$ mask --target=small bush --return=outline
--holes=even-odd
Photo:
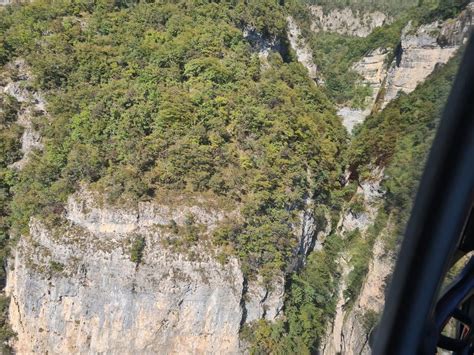
[[[52,271],[56,273],[61,273],[64,269],[64,265],[62,263],[58,262],[52,260],[51,262],[50,260],[50,267],[51,271]]]
[[[379,313],[373,310],[368,309],[363,315],[362,319],[362,323],[364,330],[367,335],[369,335],[376,325],[380,317]]]
[[[141,263],[145,246],[145,240],[143,236],[137,236],[132,243],[130,258],[132,262],[136,263],[138,265]]]
[[[12,338],[16,336],[16,333],[12,330],[10,325],[8,322],[8,307],[10,302],[10,298],[2,295],[0,297],[0,354],[13,354],[12,348],[8,345],[8,341]]]
[[[363,197],[361,194],[357,194],[351,202],[350,207],[351,212],[355,214],[355,215],[359,215],[365,212],[364,198]]]

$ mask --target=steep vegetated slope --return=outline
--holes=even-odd
[[[431,10],[417,8],[409,15],[400,14],[392,23],[378,29],[366,38],[345,37],[338,34],[318,32],[315,37],[322,46],[313,46],[314,60],[320,69],[320,74],[339,79],[341,83],[349,84],[352,80],[341,75],[344,71],[358,62],[365,53],[368,57],[383,54],[383,59],[374,72],[380,75],[376,94],[371,96],[367,120],[356,130],[348,151],[348,169],[341,195],[351,200],[342,207],[339,220],[335,222],[322,250],[316,251],[309,257],[307,268],[290,281],[285,313],[287,319],[281,324],[263,325],[254,332],[258,351],[268,352],[273,350],[311,352],[319,348],[326,354],[368,352],[368,336],[376,321],[384,303],[384,295],[394,263],[397,249],[436,126],[456,72],[459,56],[458,50],[472,29],[472,5],[451,3],[451,8],[442,3]],[[401,97],[390,103],[393,97],[385,97],[385,88],[390,74],[411,66],[413,70],[421,70],[422,78],[414,78],[411,88],[400,86]],[[344,70],[331,72],[318,62],[318,56],[325,47],[332,54],[330,46],[324,47],[324,35],[327,39],[340,38],[340,47],[335,46],[334,55],[343,57],[329,64],[337,66],[343,63]],[[336,101],[347,88],[342,85],[338,87],[325,86],[328,94]],[[420,43],[417,48],[404,45],[410,40]],[[418,56],[419,64],[403,64]],[[304,13],[299,26],[305,30]],[[430,27],[434,29],[427,37],[425,28]],[[292,14],[296,19],[301,14],[298,10]],[[447,32],[452,41],[443,41]],[[345,55],[346,47],[356,46]],[[312,36],[306,26],[307,39]],[[402,53],[398,53],[400,47],[406,50]],[[436,51],[443,55],[430,55]],[[421,85],[412,93],[417,84]],[[435,26],[432,21],[439,21]]]
[[[7,7],[0,12],[0,59],[2,64],[1,161],[1,256],[5,266],[10,248],[6,296],[0,300],[2,343],[16,333],[9,343],[19,352],[163,352],[200,353],[204,352],[309,353],[320,349],[327,353],[367,351],[367,336],[378,316],[398,241],[437,122],[455,72],[459,55],[442,66],[456,51],[467,34],[456,25],[441,28],[442,35],[429,33],[437,46],[453,48],[446,60],[433,59],[420,82],[434,70],[428,80],[410,93],[384,100],[390,68],[395,79],[401,62],[412,54],[403,44],[408,35],[417,38],[420,25],[457,17],[465,2],[444,2],[420,6],[405,14],[406,3],[388,2],[389,13],[375,7],[367,11],[368,2],[354,2],[350,9],[342,9],[338,2],[310,4],[297,1],[175,1],[171,2],[97,1],[39,1],[27,5]],[[367,121],[354,129],[351,141],[336,112],[341,108],[369,109]],[[380,80],[373,85],[366,73],[368,57],[377,56]],[[349,14],[361,19],[346,26],[343,18]],[[462,29],[471,26],[466,16]],[[11,328],[6,320],[8,304]]]
[[[197,192],[209,191],[242,203],[242,213],[247,216],[245,225],[230,226],[238,232],[220,236],[222,243],[242,244],[249,267],[267,265],[281,269],[294,247],[288,226],[295,211],[304,207],[306,197],[316,197],[319,202],[326,202],[341,170],[338,157],[346,135],[335,118],[330,102],[306,76],[303,67],[293,62],[285,63],[278,53],[274,54],[270,69],[262,71],[257,57],[253,55],[238,26],[248,24],[270,35],[285,31],[285,21],[281,11],[262,2],[258,8],[211,4],[197,5],[185,2],[174,5],[142,4],[129,9],[111,9],[108,3],[97,6],[82,4],[52,6],[37,2],[8,14],[9,27],[5,32],[6,46],[12,54],[26,57],[36,80],[35,85],[48,92],[51,120],[42,120],[39,128],[44,141],[44,153],[32,157],[32,163],[20,172],[13,216],[18,232],[23,232],[31,216],[38,213],[56,215],[55,210],[80,183],[88,183],[107,194],[109,201],[120,203],[159,196],[161,189]],[[265,231],[268,223],[279,231],[281,238]],[[268,237],[256,238],[261,232]]]
[[[22,128],[16,121],[20,105],[17,100],[12,97],[1,93],[0,128],[0,228],[0,261],[5,267],[10,248],[9,247],[9,231],[11,224],[9,217],[11,213],[10,204],[12,197],[12,193],[11,189],[14,184],[14,174],[9,166],[21,158],[21,143],[20,139],[23,132]],[[8,298],[2,294],[0,301],[0,351],[6,351],[4,343],[12,334],[7,318],[8,310]],[[0,282],[2,289],[5,285],[6,279],[5,268],[2,266],[0,274]]]
[[[271,1],[224,3],[181,1],[175,3],[53,2],[36,1],[28,5],[8,8],[1,12],[3,64],[23,57],[31,80],[20,84],[6,66],[10,81],[26,86],[33,99],[38,91],[45,92],[48,114],[33,122],[41,137],[42,150],[33,150],[24,166],[9,169],[13,198],[9,206],[10,235],[18,239],[7,288],[12,297],[10,312],[11,322],[19,337],[14,346],[22,352],[115,351],[238,351],[240,325],[261,318],[272,320],[281,312],[285,274],[300,265],[313,245],[317,229],[324,229],[324,206],[331,206],[342,170],[341,157],[347,137],[330,101],[309,77],[304,67],[286,53],[272,52],[263,63],[244,33],[250,29],[266,38],[275,38],[285,46],[286,21],[283,7]],[[78,191],[91,198],[65,204],[72,194]],[[138,338],[127,347],[122,341],[132,334]]]
[[[456,73],[459,62],[459,54],[445,66],[436,70],[411,94],[401,96],[392,102],[381,112],[370,116],[356,134],[351,146],[349,156],[350,171],[356,173],[359,184],[370,184],[382,196],[367,202],[367,192],[362,188],[360,192],[364,197],[362,212],[358,212],[351,206],[344,219],[356,219],[362,223],[343,224],[340,233],[348,239],[359,238],[363,245],[350,246],[343,257],[349,261],[347,266],[348,274],[341,282],[344,289],[340,302],[342,307],[339,311],[340,323],[333,323],[324,347],[325,353],[330,354],[336,351],[351,354],[368,352],[368,336],[382,309],[384,301],[384,295],[396,257],[396,251],[406,224],[428,152],[431,145],[442,110]],[[376,143],[373,139],[384,140]],[[357,201],[357,193],[352,203]],[[384,173],[377,176],[380,171]]]

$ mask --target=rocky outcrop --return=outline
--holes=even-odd
[[[374,104],[384,83],[387,73],[387,59],[390,51],[382,48],[378,48],[368,53],[359,61],[353,65],[353,69],[364,79],[364,83],[368,85],[371,89],[371,96],[366,101],[367,107],[372,107]]]
[[[14,269],[9,272],[7,292],[11,296],[10,321],[18,336],[14,346],[18,353],[96,353],[119,354],[150,353],[236,353],[239,349],[239,332],[242,315],[241,302],[243,279],[237,260],[231,259],[223,266],[200,249],[193,250],[196,260],[186,255],[169,251],[162,247],[158,234],[146,234],[143,261],[138,266],[131,261],[127,243],[128,235],[108,237],[91,233],[81,228],[69,228],[56,235],[37,221],[30,224],[31,239],[21,241],[15,252]]]
[[[29,236],[22,237],[15,248],[13,260],[9,263],[6,292],[11,297],[10,320],[13,329],[18,335],[13,345],[17,353],[48,353],[53,354],[76,353],[133,354],[171,353],[188,354],[219,353],[232,354],[245,351],[245,344],[240,344],[239,333],[242,325],[261,319],[273,321],[282,314],[285,284],[284,274],[276,270],[271,282],[265,282],[260,274],[249,280],[244,278],[240,263],[236,257],[228,256],[225,261],[218,258],[220,251],[210,241],[210,234],[224,219],[240,219],[238,208],[223,208],[201,197],[184,199],[180,197],[165,204],[156,202],[141,202],[125,208],[111,206],[101,201],[100,196],[83,188],[68,199],[62,222],[53,227],[37,219],[31,220]],[[307,217],[301,224],[300,244],[312,245],[318,232],[316,219]],[[183,239],[180,230],[189,224],[191,219],[196,228],[195,242],[180,243]],[[140,257],[132,258],[138,240],[141,244]]]
[[[206,200],[198,198],[189,205],[179,203],[179,208],[171,207],[170,203],[164,204],[149,202],[139,202],[135,205],[124,208],[108,206],[103,203],[98,203],[99,196],[95,195],[83,187],[78,193],[69,197],[66,207],[66,218],[75,225],[83,228],[91,233],[107,235],[120,235],[132,233],[144,233],[151,228],[166,227],[173,224],[184,225],[191,215],[194,223],[204,225],[208,234],[225,218],[238,218],[238,210],[224,211],[207,205]]]
[[[360,75],[362,79],[362,85],[368,85],[371,90],[371,95],[365,99],[365,108],[361,109],[357,109],[349,107],[343,107],[339,109],[338,114],[342,119],[343,124],[349,133],[352,133],[353,129],[356,125],[364,122],[365,118],[369,116],[384,85],[387,74],[387,59],[390,53],[390,50],[382,48],[378,48],[369,52],[360,60],[353,65],[352,69]]]
[[[342,123],[348,132],[352,133],[355,126],[363,122],[370,113],[369,109],[359,109],[348,107],[343,107],[338,110],[337,115],[342,118]]]
[[[470,33],[472,32],[474,12],[474,2],[471,0],[471,1],[456,19],[449,19],[443,23],[437,40],[441,47],[450,46],[456,46],[461,45],[466,42],[469,37]]]
[[[357,354],[369,354],[371,353],[368,341],[370,333],[383,309],[385,300],[385,291],[395,263],[395,252],[386,250],[384,243],[383,233],[376,239],[373,250],[373,255],[370,261],[366,279],[364,283],[357,299],[349,312],[345,315],[344,324],[341,330],[341,352],[348,355]]]
[[[248,26],[243,29],[243,36],[250,44],[252,48],[258,55],[260,59],[266,67],[268,65],[267,60],[268,56],[272,51],[279,52],[283,52],[283,47],[280,40],[276,36],[268,37],[257,31],[257,29],[253,27]]]
[[[371,307],[367,308],[367,298],[373,297],[380,300],[379,304],[383,306],[384,285],[377,283],[382,272],[374,271],[378,269],[381,255],[374,253],[369,269],[368,278],[365,282],[361,294],[356,302],[360,307],[355,311],[347,306],[350,300],[345,299],[344,292],[347,287],[348,278],[352,269],[349,253],[343,253],[339,258],[337,263],[340,268],[340,281],[337,298],[336,311],[333,321],[328,327],[326,337],[322,342],[321,353],[329,355],[340,353],[345,354],[359,354],[353,349],[362,349],[365,345],[368,336],[362,318]],[[363,205],[363,212],[354,212],[348,206],[342,214],[335,231],[344,238],[350,233],[357,230],[363,235],[374,222],[382,202],[383,193],[380,186],[383,176],[383,169],[375,168],[372,172],[370,177],[360,183],[353,198],[360,198]],[[362,312],[361,318],[354,318],[353,312]],[[383,268],[386,277],[392,269]],[[359,302],[360,296],[364,299]],[[358,345],[359,340],[362,345]]]
[[[363,211],[353,212],[350,207],[343,213],[338,225],[338,229],[340,234],[344,235],[357,229],[361,232],[365,232],[367,229],[374,221],[383,196],[383,193],[381,189],[381,184],[383,177],[383,169],[375,168],[372,172],[370,177],[360,183],[356,191],[354,198],[362,197]]]
[[[302,36],[301,31],[294,19],[290,15],[287,18],[287,31],[288,39],[292,49],[295,51],[297,59],[301,64],[307,68],[309,77],[313,79],[316,79],[318,71],[317,67],[313,60],[313,54],[310,48]]]
[[[413,91],[419,83],[423,82],[433,71],[437,65],[446,63],[455,54],[459,47],[469,36],[472,31],[473,24],[474,4],[471,2],[461,14],[455,19],[450,19],[444,22],[435,22],[421,26],[415,30],[412,29],[410,23],[403,31],[399,52],[399,56],[393,62],[388,72],[386,82],[385,93],[382,106],[384,106],[394,99],[399,92],[409,93]]]
[[[352,68],[362,77],[362,83],[370,86],[372,94],[366,101],[366,109],[356,109],[349,107],[341,107],[338,113],[348,131],[352,132],[354,126],[363,122],[372,111],[377,103],[382,109],[397,96],[399,92],[410,93],[433,72],[438,65],[447,63],[452,58],[459,48],[467,39],[472,31],[473,25],[474,3],[472,2],[454,19],[449,19],[443,22],[435,22],[423,25],[415,29],[409,23],[403,31],[400,44],[397,49],[378,48],[368,53],[359,61],[354,64]],[[387,59],[391,51],[396,53],[392,62],[388,66]]]
[[[261,276],[258,276],[256,280],[249,281],[245,295],[245,323],[249,323],[261,319],[265,319],[271,321],[275,320],[282,312],[284,304],[285,281],[282,274],[274,279],[271,285],[265,285],[265,284]]]
[[[346,301],[344,297],[344,291],[347,286],[346,282],[349,274],[352,269],[348,264],[344,255],[337,261],[341,271],[340,282],[337,295],[337,301],[334,318],[332,322],[328,327],[326,339],[324,339],[321,354],[326,355],[340,354],[343,344],[343,335],[344,317],[345,313],[344,310]]]
[[[224,217],[232,214],[197,204],[172,207],[144,203],[126,210],[96,206],[92,194],[84,190],[69,199],[63,226],[50,229],[38,220],[30,223],[30,236],[21,239],[15,251],[14,263],[8,274],[7,294],[11,295],[10,321],[18,336],[15,346],[18,353],[102,353],[114,354],[153,353],[239,353],[239,332],[244,313],[242,302],[244,291],[244,278],[237,258],[230,257],[225,264],[219,263],[203,242],[185,250],[174,250],[164,245],[175,237],[170,229],[184,225],[186,217],[192,213],[197,224],[206,223],[210,230]],[[131,262],[131,251],[136,238],[143,238],[144,248],[139,262]],[[278,313],[266,300],[262,300],[255,311],[263,316],[263,308],[269,315]],[[198,236],[205,239],[206,231]]]
[[[18,112],[17,123],[24,128],[21,140],[21,150],[23,154],[22,159],[11,165],[14,169],[20,169],[25,165],[28,160],[28,155],[35,149],[42,149],[41,138],[38,131],[35,130],[33,123],[33,118],[46,115],[45,102],[42,96],[39,92],[32,90],[31,87],[33,80],[28,67],[23,60],[19,59],[7,65],[7,71],[15,75],[9,75],[4,84],[0,89],[4,93],[13,97],[20,103],[20,111]]]
[[[335,32],[341,34],[353,36],[364,37],[368,36],[375,28],[391,22],[393,20],[383,13],[378,11],[372,12],[366,12],[354,11],[349,8],[335,9],[325,12],[322,6],[313,5],[315,6],[310,6],[310,9],[312,20],[311,30],[315,32],[323,31],[328,32]]]
[[[394,62],[388,72],[383,105],[384,106],[396,97],[399,91],[410,93],[433,71],[436,65],[446,63],[454,54],[458,48],[458,46],[441,47],[437,41],[437,34],[439,30],[438,22],[432,24],[420,26],[415,33],[410,34],[410,27],[407,27],[401,41],[400,58]]]

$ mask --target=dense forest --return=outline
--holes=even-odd
[[[328,202],[341,172],[340,156],[346,135],[328,98],[306,75],[303,67],[293,61],[286,64],[278,53],[271,55],[271,69],[262,72],[257,56],[242,36],[241,26],[251,25],[268,34],[283,33],[285,24],[282,11],[272,2],[257,2],[251,6],[188,1],[175,4],[144,3],[131,7],[117,7],[113,1],[92,5],[87,2],[60,3],[34,2],[31,6],[3,11],[4,46],[8,56],[23,56],[30,63],[38,89],[47,93],[49,117],[39,117],[36,121],[46,148],[32,157],[30,164],[17,175],[11,216],[14,232],[25,232],[30,215],[47,214],[52,218],[65,198],[81,184],[87,182],[107,195],[109,202],[125,203],[152,198],[169,190],[196,192],[209,191],[242,204],[245,221],[241,224],[232,224],[218,234],[218,243],[231,245],[249,267],[284,268],[295,243],[289,226],[307,196],[315,197],[318,202]]]
[[[172,193],[204,194],[240,207],[243,219],[228,221],[216,231],[211,242],[240,259],[247,278],[258,272],[271,278],[275,270],[288,271],[297,241],[292,228],[309,198],[315,203],[315,215],[337,217],[343,205],[350,201],[357,185],[356,179],[345,185],[341,178],[348,167],[354,177],[362,177],[375,166],[386,167],[386,203],[370,233],[371,241],[361,241],[357,233],[345,240],[333,232],[327,239],[323,249],[310,254],[305,269],[289,274],[284,318],[273,324],[262,321],[242,330],[242,337],[250,342],[254,353],[314,353],[334,312],[338,276],[336,257],[343,250],[352,248],[357,256],[348,295],[353,298],[360,288],[372,242],[389,214],[396,215],[398,228],[390,238],[394,246],[403,228],[441,111],[457,69],[458,57],[434,73],[410,95],[401,95],[382,111],[372,113],[350,138],[336,114],[337,104],[347,103],[362,108],[370,90],[349,67],[370,50],[382,46],[396,50],[403,26],[410,20],[416,25],[437,18],[448,18],[460,11],[464,2],[394,1],[351,1],[355,9],[391,9],[396,19],[363,39],[328,33],[313,35],[303,8],[307,2],[337,7],[347,5],[347,1],[237,1],[135,1],[105,0],[54,1],[38,0],[26,5],[12,5],[0,11],[0,61],[3,66],[17,58],[25,59],[36,81],[29,90],[42,92],[47,102],[47,114],[37,111],[33,123],[41,135],[45,149],[34,151],[23,170],[11,169],[11,164],[20,159],[21,127],[15,122],[20,104],[6,93],[0,96],[0,257],[4,265],[11,243],[28,233],[28,224],[32,215],[52,224],[59,223],[67,197],[85,184],[105,196],[107,203],[126,206]],[[264,68],[256,51],[243,35],[243,28],[252,28],[269,38],[278,37],[285,43],[286,17],[290,12],[300,23],[325,80],[325,86],[318,86],[289,49],[286,56],[272,51]],[[3,340],[12,335],[3,316],[0,335]],[[185,243],[199,243],[199,238],[186,238]],[[6,313],[6,302],[1,299],[0,312]],[[16,72],[3,73],[14,78]],[[134,258],[140,260],[139,247]]]

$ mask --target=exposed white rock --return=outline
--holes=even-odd
[[[141,354],[164,353],[197,354],[206,353],[239,353],[239,332],[242,315],[241,301],[243,288],[243,277],[237,259],[231,258],[224,266],[208,255],[207,250],[193,249],[193,257],[165,249],[160,243],[161,233],[149,233],[144,235],[146,242],[143,260],[138,267],[130,261],[130,253],[128,249],[127,235],[104,239],[102,235],[89,233],[81,228],[68,227],[58,234],[44,228],[41,223],[33,221],[30,226],[31,240],[22,239],[15,251],[14,268],[9,270],[7,292],[11,297],[10,321],[18,336],[14,344],[17,354],[42,353],[58,354],[73,353]]]
[[[15,79],[10,78],[4,87],[0,87],[3,92],[15,98],[21,105],[20,110],[18,113],[17,123],[24,128],[23,134],[21,138],[21,150],[23,154],[22,159],[12,164],[12,168],[20,169],[25,165],[28,160],[28,155],[35,149],[42,149],[43,147],[39,133],[33,128],[32,118],[37,114],[46,115],[45,102],[42,96],[39,92],[31,91],[29,88],[33,79],[30,74],[29,69],[24,60],[18,59],[16,61],[8,65],[8,70],[18,72]]]
[[[370,115],[370,109],[358,109],[347,107],[343,107],[338,110],[337,114],[342,118],[342,123],[349,133],[352,133],[355,126],[364,122],[365,118]]]
[[[142,354],[163,353],[195,354],[212,353],[231,354],[245,352],[245,344],[240,343],[239,334],[242,324],[262,319],[274,321],[283,313],[285,277],[278,269],[267,284],[260,275],[246,282],[238,259],[230,256],[224,265],[215,258],[219,251],[206,241],[206,235],[225,218],[239,218],[237,209],[222,210],[196,198],[166,205],[148,202],[124,209],[98,203],[99,197],[84,187],[68,199],[63,225],[50,229],[36,219],[30,222],[30,236],[21,238],[14,251],[14,260],[9,263],[6,292],[11,296],[10,323],[19,336],[13,345],[17,353],[43,353],[58,354],[71,353]],[[195,222],[206,227],[200,236],[203,240],[195,245],[182,249],[166,246],[175,236],[171,226],[185,224],[189,214],[193,214]],[[314,245],[314,240],[321,231],[314,218],[309,218],[315,226],[301,227],[299,238],[302,245]],[[130,260],[133,241],[139,237],[144,238],[145,244],[142,260],[138,265]]]
[[[318,71],[317,66],[313,60],[313,54],[310,48],[301,35],[301,31],[294,19],[290,15],[287,18],[287,31],[288,39],[292,48],[296,53],[297,58],[300,63],[307,68],[309,77],[313,79],[316,79]]]
[[[357,229],[363,233],[370,225],[372,221],[371,216],[366,212],[358,213],[354,213],[351,211],[347,211],[342,220],[342,227],[345,232],[353,231]]]
[[[364,212],[355,213],[348,209],[342,214],[339,222],[337,228],[338,233],[344,237],[349,233],[358,229],[363,235],[374,222],[379,208],[382,202],[383,192],[380,187],[384,174],[384,170],[379,168],[374,168],[370,177],[360,183],[355,194],[355,199],[359,196],[363,197]],[[350,255],[345,254],[340,256],[337,263],[340,267],[341,273],[337,299],[336,312],[333,322],[328,326],[326,338],[322,340],[321,354],[327,355],[352,353],[350,349],[357,348],[354,337],[350,339],[355,343],[348,343],[347,326],[347,319],[348,315],[351,311],[346,309],[347,300],[344,297],[344,292],[347,287],[348,277],[352,269],[350,265]],[[353,328],[359,326],[362,330],[362,322],[358,318],[358,323],[354,322],[351,326]],[[366,335],[360,331],[359,335],[365,345]],[[378,267],[378,260],[374,256],[372,263]],[[368,269],[374,273],[370,278],[377,278],[372,269]],[[373,297],[380,297],[376,292]],[[371,281],[373,284],[377,281]]]
[[[261,277],[251,285],[247,306],[244,300],[244,279],[238,260],[231,256],[224,265],[214,258],[214,251],[202,243],[183,251],[166,248],[163,242],[171,233],[167,227],[173,221],[178,225],[185,223],[188,213],[193,213],[196,223],[205,224],[209,229],[230,213],[197,204],[181,205],[172,207],[147,203],[138,204],[137,208],[128,210],[94,205],[94,193],[83,189],[68,200],[66,218],[62,227],[50,230],[37,220],[30,223],[30,236],[22,238],[15,250],[14,264],[10,266],[7,278],[7,293],[11,296],[10,321],[18,336],[13,346],[18,353],[105,353],[109,354],[164,353],[196,354],[209,353],[238,353],[242,351],[239,339],[240,326],[248,313],[251,321],[262,318],[274,320],[283,308],[284,277],[280,274],[275,275],[274,288],[263,291]],[[146,241],[142,260],[138,266],[130,258],[132,241],[140,235]]]
[[[414,30],[409,23],[403,31],[400,46],[396,57],[387,69],[386,61],[391,49],[378,48],[364,56],[361,60],[355,63],[352,68],[363,77],[363,82],[370,86],[373,94],[366,100],[366,109],[355,109],[348,107],[341,107],[338,113],[349,133],[351,133],[355,125],[362,123],[371,112],[380,96],[381,98],[380,107],[384,107],[397,96],[398,92],[410,93],[433,72],[437,65],[447,63],[466,40],[472,31],[473,25],[474,4],[472,1],[456,19],[449,19],[442,23],[438,22],[424,25]],[[384,93],[382,98],[382,88]]]
[[[373,255],[369,265],[367,276],[359,295],[350,312],[346,315],[343,328],[341,332],[343,335],[343,341],[341,341],[341,349],[344,354],[371,354],[368,344],[368,338],[370,330],[364,327],[364,317],[369,312],[373,312],[376,314],[381,314],[385,300],[385,291],[395,263],[395,258],[394,251],[388,252],[384,246],[383,232],[375,242],[373,250]]]
[[[261,33],[257,31],[254,27],[246,27],[243,31],[243,35],[246,40],[250,43],[253,49],[257,52],[260,59],[265,66],[268,66],[267,60],[269,54],[273,51],[282,52],[281,44],[279,40],[276,36],[270,37],[266,37]]]
[[[383,192],[381,188],[381,184],[383,177],[384,169],[376,168],[372,172],[370,178],[367,179],[361,182],[356,191],[355,198],[359,196],[363,198],[364,211],[355,213],[349,209],[343,214],[339,222],[338,227],[341,234],[344,235],[357,229],[361,232],[365,232],[367,229],[374,221],[383,196]]]
[[[261,319],[272,321],[276,320],[281,313],[284,305],[284,290],[285,281],[282,274],[274,280],[271,285],[265,285],[265,284],[261,276],[258,276],[256,280],[249,281],[246,294],[245,295],[246,300],[245,305],[245,322],[248,323]]]
[[[311,30],[317,32],[321,31],[330,32],[334,32],[347,35],[362,37],[366,37],[376,28],[391,22],[393,20],[383,13],[378,11],[370,12],[364,12],[354,11],[349,8],[337,9],[333,9],[328,12],[324,13],[322,6],[312,5],[310,9],[312,17],[312,21]]]
[[[449,19],[442,23],[436,22],[421,26],[413,32],[410,23],[404,30],[401,41],[401,57],[392,64],[387,76],[384,100],[383,101],[383,107],[396,97],[399,92],[410,93],[431,74],[437,65],[447,63],[454,55],[461,45],[469,36],[472,31],[473,25],[474,3],[470,3],[462,13],[455,19]]]
[[[390,50],[378,48],[366,54],[360,61],[355,63],[352,67],[363,78],[361,84],[368,85],[371,89],[372,95],[366,99],[365,105],[365,109],[356,109],[348,107],[343,107],[338,111],[338,115],[342,118],[343,124],[350,134],[356,125],[364,122],[365,118],[369,116],[375,103],[387,74],[387,65],[386,60]]]
[[[89,191],[83,188],[77,193],[68,198],[66,218],[73,223],[86,229],[92,233],[110,234],[114,235],[119,234],[125,234],[135,232],[140,232],[154,226],[168,226],[175,222],[178,225],[184,225],[187,219],[191,217],[199,224],[205,225],[209,232],[213,230],[221,220],[227,217],[235,218],[239,211],[232,211],[226,214],[221,210],[207,206],[205,203],[193,205],[180,205],[173,207],[163,204],[159,204],[151,202],[139,202],[136,207],[118,208],[107,206],[99,206],[96,202],[97,198]]]
[[[444,64],[454,55],[459,46],[445,47],[441,47],[437,42],[437,38],[440,28],[439,24],[436,22],[431,24],[420,26],[413,35],[408,33],[402,37],[401,46],[401,60],[397,63],[393,63],[388,73],[387,78],[386,90],[383,105],[385,105],[396,97],[399,91],[410,93],[416,88],[418,84],[425,80],[428,75],[431,74],[437,64]]]
[[[301,235],[302,237],[300,243],[300,255],[306,255],[312,250],[314,241],[314,237],[317,231],[317,225],[315,219],[314,213],[308,210],[303,212],[302,212],[300,217],[301,223]]]
[[[320,250],[326,236],[331,232],[330,216],[326,212],[324,217],[320,216],[319,217],[315,215],[315,204],[313,199],[307,198],[305,204],[305,210],[300,212],[299,219],[300,223],[294,226],[294,233],[300,236],[298,253],[301,258],[305,258],[312,250]]]
[[[370,177],[361,182],[358,188],[357,192],[363,194],[364,199],[366,203],[366,208],[373,210],[373,203],[380,202],[377,200],[383,197],[383,192],[381,188],[381,183],[383,179],[384,175],[384,168],[375,167],[372,171]]]
[[[346,301],[344,297],[344,291],[347,286],[346,282],[351,269],[344,257],[341,257],[338,262],[341,270],[341,282],[338,289],[336,311],[333,322],[328,330],[327,337],[323,343],[322,354],[327,355],[340,354],[343,346],[343,334],[342,330],[344,325],[345,307]]]
[[[377,48],[367,54],[359,61],[353,65],[353,69],[363,77],[365,83],[366,83],[372,88],[372,94],[367,103],[369,107],[373,106],[387,74],[387,65],[386,61],[390,51],[383,48]]]
[[[316,206],[314,200],[308,197],[305,202],[305,207],[303,211],[300,211],[297,221],[293,226],[293,233],[298,236],[298,243],[297,247],[294,251],[294,259],[288,270],[291,271],[297,270],[304,266],[307,256],[314,250],[322,250],[324,242],[331,231],[331,219],[328,211],[322,206]],[[315,212],[319,207],[319,213]]]

